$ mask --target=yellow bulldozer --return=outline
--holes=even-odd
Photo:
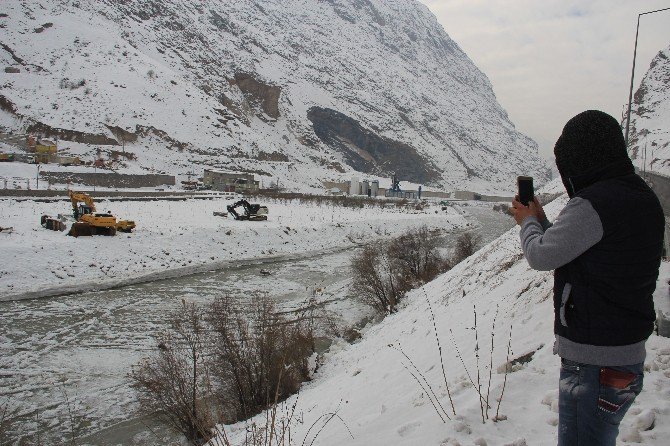
[[[73,212],[73,216],[76,221],[72,225],[68,235],[75,236],[107,235],[111,236],[116,234],[117,230],[124,232],[131,232],[136,226],[134,221],[128,220],[121,220],[117,221],[116,217],[109,213],[97,213],[94,201],[88,194],[80,192],[69,191],[69,196],[72,203]]]

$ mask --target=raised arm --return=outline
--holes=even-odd
[[[534,269],[544,271],[552,270],[569,263],[598,242],[603,236],[602,224],[598,215],[589,201],[576,196],[570,200],[552,225],[547,222],[540,222],[536,216],[528,216],[521,223],[520,235],[522,248],[529,265]]]

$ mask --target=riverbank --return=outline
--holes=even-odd
[[[397,312],[365,330],[359,342],[353,344],[337,343],[326,353],[323,364],[310,382],[303,385],[299,394],[289,398],[277,412],[275,426],[289,426],[291,436],[297,442],[324,446],[411,445],[515,445],[556,444],[558,419],[558,379],[561,359],[552,352],[553,336],[552,272],[532,270],[520,251],[518,230],[515,226],[443,275],[407,295]],[[670,339],[652,334],[646,344],[644,387],[621,423],[619,441],[659,446],[666,443],[670,432]],[[263,413],[248,420],[219,428],[224,429],[231,444],[242,444],[250,425],[267,426],[267,414]],[[657,307],[662,300],[667,303],[670,263],[663,261],[654,295]],[[545,207],[548,217],[553,221],[569,199],[564,195]],[[291,418],[287,407],[300,414],[300,419]]]
[[[288,202],[268,201],[269,217],[265,222],[237,221],[212,215],[214,211],[224,211],[231,199],[215,198],[211,200],[124,202],[102,200],[98,204],[98,210],[109,210],[120,219],[133,219],[138,225],[132,234],[119,233],[114,237],[69,237],[64,233],[45,230],[38,222],[42,214],[69,214],[69,204],[61,202],[48,203],[32,201],[0,200],[0,226],[15,228],[11,233],[0,232],[0,243],[4,247],[0,256],[0,301],[28,299],[110,288],[225,268],[231,265],[289,258],[293,255],[315,254],[353,246],[380,238],[395,236],[412,227],[422,226],[449,231],[469,225],[462,214],[453,208],[430,207],[420,210],[403,207],[347,208],[301,203],[297,200]]]
[[[150,445],[171,444],[171,436],[156,438],[153,432],[161,432],[161,426],[149,420],[137,421],[137,402],[126,378],[129,369],[155,348],[155,336],[169,324],[169,315],[182,306],[182,300],[204,304],[224,293],[243,300],[258,295],[269,295],[284,312],[304,306],[309,299],[315,297],[320,308],[342,329],[356,325],[370,316],[369,309],[350,297],[350,257],[359,247],[347,239],[345,248],[326,247],[319,252],[289,254],[278,260],[269,258],[231,263],[219,270],[126,286],[99,292],[84,292],[66,296],[1,303],[0,325],[10,327],[0,338],[0,387],[4,388],[0,394],[19,414],[11,420],[12,438],[30,441],[39,432],[42,438],[58,439],[61,434],[60,426],[68,420],[68,399],[77,418],[87,424],[78,431],[83,444],[109,445],[124,444]],[[472,202],[449,210],[451,223],[456,228],[441,237],[446,255],[463,228],[472,228],[487,241],[495,238],[513,224],[509,217],[492,210],[490,204]],[[390,219],[402,213],[388,212],[376,215],[389,216],[386,225],[416,225],[434,215],[444,223],[446,213],[440,209],[440,213],[408,214],[404,224]],[[467,225],[456,225],[463,217]],[[35,413],[39,413],[39,422],[35,420]]]

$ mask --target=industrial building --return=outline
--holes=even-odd
[[[217,191],[245,193],[256,192],[259,190],[259,181],[256,181],[253,174],[227,172],[210,169],[204,169],[203,184],[207,187]]]

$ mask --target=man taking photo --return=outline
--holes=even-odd
[[[614,117],[600,111],[588,110],[568,120],[554,148],[556,164],[570,199],[552,224],[547,219],[537,197],[525,207],[517,198],[512,202],[514,219],[521,226],[520,235],[522,248],[529,265],[534,269],[544,271],[554,270],[554,351],[561,357],[558,446],[615,446],[621,420],[637,395],[642,391],[646,340],[653,331],[655,317],[653,297],[661,259],[665,221],[662,209],[656,195],[634,171],[619,124]]]

